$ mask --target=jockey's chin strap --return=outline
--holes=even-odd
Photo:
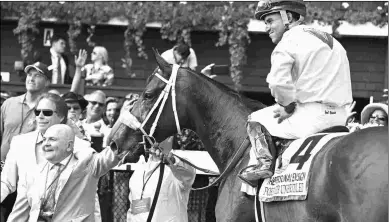
[[[178,134],[182,134],[177,112],[176,105],[176,96],[175,87],[177,75],[178,73],[179,65],[173,64],[172,72],[169,81],[157,73],[154,75],[167,84],[164,89],[159,96],[156,102],[142,123],[140,124],[135,117],[131,115],[127,117],[119,118],[122,123],[133,129],[139,129],[143,134],[145,139],[147,139],[151,146],[155,148],[159,148],[158,144],[153,136],[158,123],[158,121],[162,112],[170,92],[171,90],[172,100],[172,105],[176,126]],[[206,189],[214,185],[220,181],[235,165],[243,154],[249,145],[249,141],[246,137],[240,145],[237,151],[234,155],[232,159],[227,166],[219,176],[210,185],[200,188],[192,188],[192,190],[201,190]],[[148,135],[144,129],[145,125],[160,103],[161,103],[157,115],[151,128]],[[198,167],[191,163],[187,160],[176,155],[172,153],[173,156],[177,158],[181,161],[203,172],[216,175],[220,173],[206,169]],[[128,153],[121,159],[120,163],[122,163]]]
[[[288,30],[290,29],[290,24],[287,14],[286,10],[281,10],[280,13],[282,21],[287,31]],[[305,19],[304,16],[300,15],[298,21],[297,19],[296,24],[301,24],[304,20]]]

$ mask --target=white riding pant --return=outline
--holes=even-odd
[[[346,125],[347,115],[345,107],[337,107],[319,103],[306,103],[304,104],[297,104],[296,108],[292,116],[278,124],[278,119],[273,117],[274,115],[274,111],[278,105],[270,106],[252,113],[248,118],[248,122],[258,122],[264,126],[272,136],[288,139],[296,139],[305,137],[319,132],[327,128],[339,125]],[[242,185],[241,191],[245,192],[250,195],[255,195],[255,188],[243,182]],[[259,163],[254,149],[250,149],[250,159],[248,165],[255,165]]]

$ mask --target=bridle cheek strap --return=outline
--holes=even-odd
[[[176,82],[179,66],[177,65],[173,65],[172,74],[173,75],[174,75],[173,81],[172,92],[172,107],[175,120],[177,131],[180,136],[181,134],[181,129],[178,117],[178,115],[176,107],[176,93],[175,88]]]
[[[169,80],[165,79],[164,77],[157,73],[154,75],[157,77],[162,81],[166,83],[166,85],[164,89],[159,96],[156,102],[150,111],[141,125],[140,129],[143,129],[147,122],[158,106],[161,102],[158,112],[150,130],[149,134],[146,136],[152,137],[156,129],[158,122],[159,119],[169,95],[171,89],[172,93],[172,104],[173,112],[176,124],[178,134],[182,135],[181,134],[181,130],[177,112],[176,105],[176,96],[175,87],[177,75],[178,73],[179,65],[173,64],[172,71]],[[142,131],[145,135],[145,130],[141,130]]]
[[[120,115],[118,121],[125,125],[134,130],[140,130],[145,137],[151,145],[155,145],[155,140],[153,137],[156,128],[161,114],[170,92],[170,89],[172,89],[172,106],[177,129],[177,131],[181,136],[181,130],[178,117],[176,106],[176,98],[175,87],[179,66],[173,63],[172,72],[170,77],[168,81],[163,77],[157,73],[154,75],[167,84],[164,89],[159,96],[157,100],[143,122],[141,124],[138,119],[129,112],[126,112]],[[149,119],[156,109],[161,102],[157,115],[151,128],[149,134],[143,129]],[[123,162],[125,158],[129,153],[128,151],[122,158],[119,165]]]

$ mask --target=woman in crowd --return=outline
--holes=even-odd
[[[383,103],[371,103],[364,107],[364,108],[361,113],[361,120],[360,124],[356,122],[352,121],[349,121],[347,127],[349,128],[350,132],[353,132],[364,128],[382,126],[388,126],[388,105]]]
[[[103,119],[106,125],[110,128],[114,125],[118,118],[120,114],[121,107],[118,99],[117,99],[113,97],[108,97],[106,101],[106,108],[104,114]]]
[[[105,47],[100,46],[96,46],[93,50],[91,57],[92,64],[88,64],[84,66],[83,70],[87,71],[86,72],[86,76],[85,81],[86,81],[86,85],[91,86],[108,86],[112,85],[114,78],[114,74],[112,69],[108,64],[108,53]]]
[[[68,125],[72,127],[75,133],[78,138],[88,140],[86,133],[83,127],[81,122],[83,114],[85,115],[86,108],[88,104],[88,100],[87,102],[82,95],[77,94],[73,92],[69,92],[62,95],[62,96],[68,108]]]
[[[378,126],[388,126],[388,106],[387,104],[379,103],[372,103],[370,104],[369,104],[362,110],[361,115],[361,124],[364,125],[369,124],[367,125]]]

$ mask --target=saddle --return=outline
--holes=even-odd
[[[272,136],[271,135],[271,139],[276,151],[276,159],[279,159],[279,166],[276,167],[281,168],[282,166],[282,155],[283,153],[286,149],[295,139],[288,139]],[[349,132],[349,129],[345,126],[334,126],[323,130],[317,133],[334,133],[345,132]],[[270,142],[271,142],[271,141],[267,141]]]
[[[264,134],[266,141],[268,144],[268,148],[273,159],[270,169],[274,172],[276,168],[280,169],[283,167],[282,164],[283,163],[282,159],[282,155],[284,152],[296,139],[287,139],[274,136],[271,135],[266,128],[259,123],[258,122],[254,122],[255,124],[259,124],[261,127],[262,133]],[[335,126],[328,128],[316,133],[336,133],[349,132],[349,129],[345,126]],[[249,184],[253,187],[255,187],[259,184],[260,180],[256,181],[253,180],[251,181],[242,176],[242,172],[251,168],[258,167],[257,165],[250,165],[242,169],[238,175],[239,178]],[[276,166],[276,165],[278,159],[278,166]]]

